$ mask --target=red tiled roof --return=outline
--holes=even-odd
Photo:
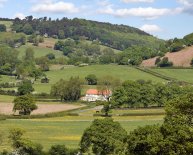
[[[87,90],[86,94],[91,95],[110,95],[111,93],[111,91],[105,90],[102,92],[103,91],[99,91],[96,89],[91,89]]]

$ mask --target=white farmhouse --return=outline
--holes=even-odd
[[[87,91],[85,96],[81,98],[81,100],[90,102],[101,101],[108,101],[108,99],[112,94],[112,92],[107,90],[101,91],[100,91],[96,89],[91,89],[87,90]]]

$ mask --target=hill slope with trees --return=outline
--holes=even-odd
[[[114,49],[123,50],[134,45],[142,45],[140,44],[146,45],[152,47],[159,47],[160,42],[162,42],[162,41],[156,38],[145,32],[133,27],[122,25],[114,25],[109,23],[105,23],[76,18],[72,19],[64,18],[60,20],[59,19],[53,20],[50,18],[48,19],[47,17],[36,19],[32,17],[34,16],[29,16],[22,20],[18,18],[14,19],[12,29],[17,32],[22,32],[28,35],[30,35],[34,33],[39,33],[37,34],[45,35],[45,34],[50,37],[55,37],[60,39],[69,38],[76,40],[80,39],[81,37],[85,37],[86,39],[91,41],[96,40],[98,40],[101,44],[114,48]]]

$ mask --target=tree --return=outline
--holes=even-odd
[[[72,77],[68,80],[70,81],[66,81],[62,79],[58,81],[58,82],[51,87],[51,93],[49,93],[53,96],[60,97],[61,101],[63,100],[66,101],[75,101],[79,99],[81,95],[81,82],[79,78],[80,77]]]
[[[85,78],[88,83],[88,85],[96,85],[97,83],[97,78],[95,74],[90,74],[85,77]]]
[[[50,60],[51,60],[55,59],[55,55],[52,53],[50,53],[45,56]]]
[[[107,102],[104,102],[103,109],[101,111],[105,113],[105,116],[109,116],[109,113],[111,109],[111,105]]]
[[[173,66],[173,63],[168,60],[168,57],[164,57],[157,65],[157,66],[162,67],[168,67]]]
[[[14,150],[11,154],[15,154],[28,155],[40,155],[44,154],[42,150],[44,148],[39,144],[35,143],[29,140],[30,139],[23,138],[24,130],[15,128],[13,129],[11,129],[9,135],[9,139],[10,139],[12,143],[12,148],[13,146]]]
[[[193,60],[192,58],[190,65],[193,66]]]
[[[167,103],[165,107],[166,115],[164,119],[164,123],[160,126],[156,125],[150,126],[140,127],[129,134],[128,138],[127,153],[125,154],[132,155],[163,155],[161,154],[168,155],[174,154],[177,155],[182,155],[180,154],[188,155],[193,154],[193,130],[192,126],[193,110],[193,96],[192,92],[184,95],[178,95],[178,97],[174,98],[168,102]]]
[[[23,81],[23,82],[18,88],[18,94],[20,95],[24,95],[29,94],[34,91],[34,87],[33,89],[31,81],[27,80]]]
[[[104,118],[106,119],[98,119],[94,120],[90,127],[85,130],[81,139],[80,145],[82,153],[83,152],[87,152],[89,149],[91,147],[94,154],[106,155],[109,154],[115,154],[119,155],[120,154],[124,154],[125,147],[126,141],[127,133],[121,126],[118,122],[114,122],[113,119],[109,118]]]
[[[67,155],[68,151],[68,150],[65,145],[55,145],[51,147],[49,151],[49,155]]]
[[[32,78],[33,76],[35,81],[42,76],[43,76],[43,73],[40,69],[35,68],[30,72],[29,76],[30,75]]]
[[[23,28],[23,32],[28,35],[31,35],[33,33],[33,29],[31,25],[28,23],[26,23]]]
[[[34,99],[31,95],[27,94],[28,95],[19,96],[14,99],[13,104],[14,102],[13,110],[15,113],[18,109],[19,111],[19,113],[25,115],[30,115],[32,111],[37,109],[38,108],[36,104],[35,105],[35,101]]]
[[[128,145],[127,146],[127,153],[125,154],[130,155],[130,154],[134,155],[158,155],[162,153],[160,149],[160,146],[162,142],[164,137],[163,136],[160,130],[160,126],[156,125],[152,125],[152,126],[139,127],[130,133],[127,140]]]
[[[29,48],[26,49],[24,59],[23,57],[24,61],[34,61],[34,50],[33,49],[29,47]]]
[[[6,32],[6,26],[4,24],[0,24],[0,32]]]

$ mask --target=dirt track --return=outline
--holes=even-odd
[[[84,106],[82,105],[78,106],[80,105],[63,104],[38,104],[37,103],[38,109],[33,111],[32,114],[33,115],[39,114],[43,114],[55,112],[65,111],[75,109],[76,109]],[[13,109],[13,104],[11,103],[0,103],[0,112],[1,114],[5,114],[10,115],[8,114],[13,114],[12,107]]]

